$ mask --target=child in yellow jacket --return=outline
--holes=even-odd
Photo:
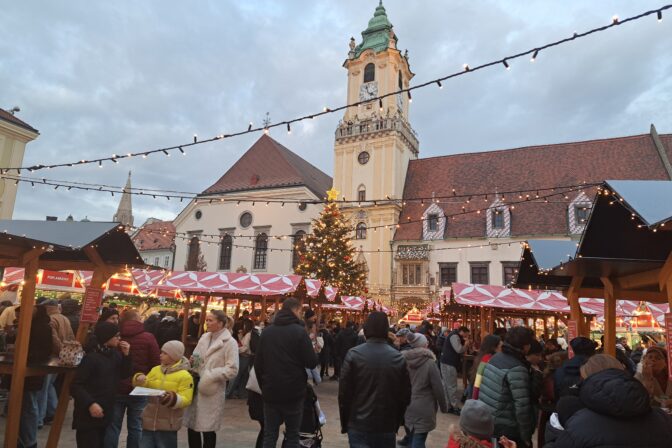
[[[184,345],[179,341],[174,340],[165,343],[161,349],[160,356],[161,364],[153,368],[147,375],[137,374],[133,380],[134,386],[163,390],[164,394],[158,397],[150,397],[148,403],[143,412],[143,432],[140,444],[141,448],[177,447],[177,433],[182,425],[183,410],[191,404],[193,396],[193,379],[188,370],[190,366],[188,361],[184,356]]]

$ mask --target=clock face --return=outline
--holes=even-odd
[[[365,101],[369,100],[378,96],[378,90],[376,81],[370,81],[372,82],[363,83],[360,87],[359,97],[360,101]]]

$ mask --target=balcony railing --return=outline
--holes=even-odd
[[[419,145],[419,141],[415,132],[406,121],[401,118],[398,117],[394,118],[381,118],[352,122],[343,122],[336,130],[335,136],[337,140],[366,135],[384,131],[397,131],[408,141],[413,151],[417,153]]]

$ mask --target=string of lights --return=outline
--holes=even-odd
[[[65,191],[87,191],[108,193],[113,197],[117,194],[127,193],[132,195],[150,197],[154,199],[183,200],[195,200],[199,203],[232,203],[241,204],[245,203],[254,204],[324,204],[329,202],[325,199],[319,200],[311,200],[303,198],[284,198],[257,196],[217,195],[171,190],[167,190],[138,187],[124,188],[111,185],[32,177],[3,174],[0,178],[12,181],[17,185],[20,183],[29,184],[33,187],[40,186],[52,187],[56,190],[61,189]],[[450,195],[396,199],[388,197],[383,199],[370,199],[362,201],[343,199],[336,201],[340,204],[351,204],[368,206],[374,205],[418,203],[454,203],[466,198],[465,204],[481,199],[485,201],[491,201],[498,198],[505,202],[507,196],[522,198],[540,198],[544,193],[579,187],[588,188],[601,184],[583,182],[575,184],[517,190],[459,193],[454,189]]]
[[[200,239],[211,239],[214,241],[203,241],[218,244],[227,236],[233,239],[237,238],[242,239],[246,238],[252,240],[257,236],[239,234],[225,233],[214,234],[200,233],[198,235],[188,232],[175,232],[164,229],[155,229],[142,226],[144,227],[129,227],[133,231],[138,231],[142,230],[150,234],[173,235],[177,238],[191,240],[196,236]],[[560,191],[555,191],[543,196],[536,198],[522,196],[519,200],[510,201],[497,207],[505,206],[514,211],[516,205],[528,203],[545,204],[551,203],[550,198],[561,195],[564,199],[569,200],[569,193],[577,191],[582,191],[591,186],[595,186],[599,184],[583,184]],[[386,225],[368,226],[366,230],[372,230],[375,232],[379,229],[384,229],[391,230],[394,228],[399,228],[403,225],[408,225],[416,223],[423,223],[431,218],[422,216],[418,219],[414,219],[409,216],[406,220],[401,220],[395,225]],[[465,205],[460,212],[444,214],[445,219],[450,219],[455,220],[459,217],[471,214],[479,214],[493,209],[489,205],[481,208],[467,209]],[[295,234],[286,234],[282,235],[265,235],[270,239],[282,240],[295,237]]]
[[[104,162],[119,163],[119,160],[138,157],[147,158],[151,155],[163,153],[166,158],[178,152],[184,156],[188,155],[185,149],[197,148],[204,144],[262,131],[268,133],[270,129],[278,127],[282,128],[286,127],[288,134],[291,134],[291,125],[304,121],[310,120],[362,105],[379,102],[385,98],[399,94],[406,94],[409,100],[412,101],[411,91],[435,85],[442,89],[442,82],[494,66],[502,65],[508,71],[511,67],[511,61],[531,55],[531,62],[535,61],[541,52],[585,37],[653,15],[657,16],[658,22],[662,21],[663,11],[672,8],[671,4],[623,19],[613,16],[610,24],[592,29],[581,33],[575,33],[570,37],[565,38],[536,47],[473,67],[468,64],[464,64],[461,71],[456,72],[413,86],[384,94],[365,100],[332,108],[324,107],[321,111],[273,123],[265,122],[263,126],[255,126],[251,121],[245,129],[231,133],[219,134],[209,138],[199,140],[195,133],[192,141],[170,146],[136,152],[129,152],[125,154],[114,154],[110,156],[90,159],[81,159],[76,161],[15,167],[0,167],[0,175],[13,170],[19,175],[23,169],[31,172],[46,169],[97,164],[102,167]]]

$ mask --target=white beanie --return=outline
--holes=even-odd
[[[167,342],[162,346],[161,350],[169,356],[175,361],[180,360],[184,355],[185,349],[184,344],[180,341],[176,340],[172,340]]]

